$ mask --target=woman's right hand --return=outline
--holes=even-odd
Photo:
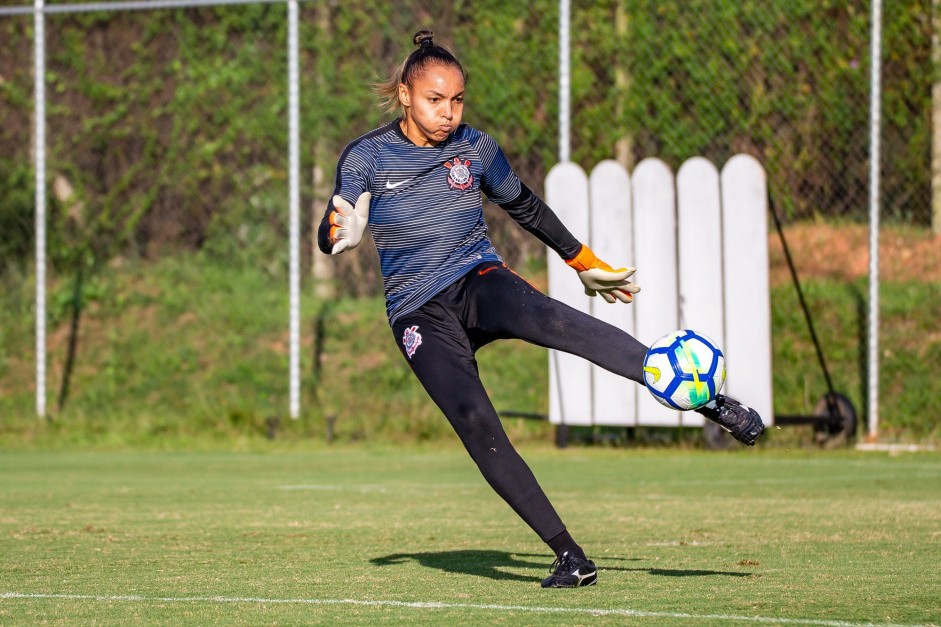
[[[333,198],[334,209],[329,216],[330,229],[329,240],[332,245],[331,254],[336,255],[346,250],[355,248],[359,245],[368,222],[371,193],[363,192],[358,198],[354,206],[337,194]]]

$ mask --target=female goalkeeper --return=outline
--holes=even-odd
[[[400,113],[397,119],[352,141],[339,157],[334,195],[317,233],[320,250],[334,255],[358,247],[367,225],[377,246],[391,328],[401,351],[415,375],[449,421],[488,483],[557,555],[542,587],[575,587],[596,584],[597,569],[573,539],[531,471],[509,441],[479,377],[474,352],[496,339],[515,338],[577,355],[635,382],[642,382],[646,346],[627,333],[547,297],[506,266],[488,238],[482,210],[482,192],[574,269],[589,295],[629,304],[640,288],[629,280],[634,268],[613,269],[577,240],[542,200],[521,183],[492,136],[462,123],[466,73],[449,49],[433,42],[433,32],[419,31],[412,40],[416,47],[379,91],[391,111]],[[757,412],[721,395],[699,411],[728,430],[737,439],[751,446],[764,429]]]

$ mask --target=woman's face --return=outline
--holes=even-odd
[[[434,146],[446,139],[462,120],[464,92],[464,79],[461,71],[454,67],[435,63],[426,67],[424,71],[414,78],[410,86],[399,84],[399,97],[406,111],[403,130],[408,138],[419,146]]]

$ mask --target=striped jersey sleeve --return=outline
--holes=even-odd
[[[521,191],[521,181],[510,166],[502,150],[494,139],[486,133],[478,131],[479,137],[477,141],[477,149],[480,154],[484,170],[480,188],[492,203],[501,204],[512,201],[518,197]]]
[[[575,258],[581,248],[581,242],[571,234],[545,202],[522,183],[510,166],[507,159],[495,140],[486,133],[479,132],[478,147],[484,166],[484,175],[480,187],[490,200],[504,209],[516,222],[565,259]]]

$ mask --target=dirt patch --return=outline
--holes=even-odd
[[[784,237],[801,280],[827,278],[842,280],[854,280],[867,276],[869,269],[869,230],[867,225],[834,225],[810,223],[801,223],[784,228]],[[880,230],[879,245],[879,271],[881,281],[941,282],[941,234],[932,234],[929,230],[900,227],[884,227]],[[769,254],[772,286],[791,281],[778,232],[772,231],[769,235]]]

